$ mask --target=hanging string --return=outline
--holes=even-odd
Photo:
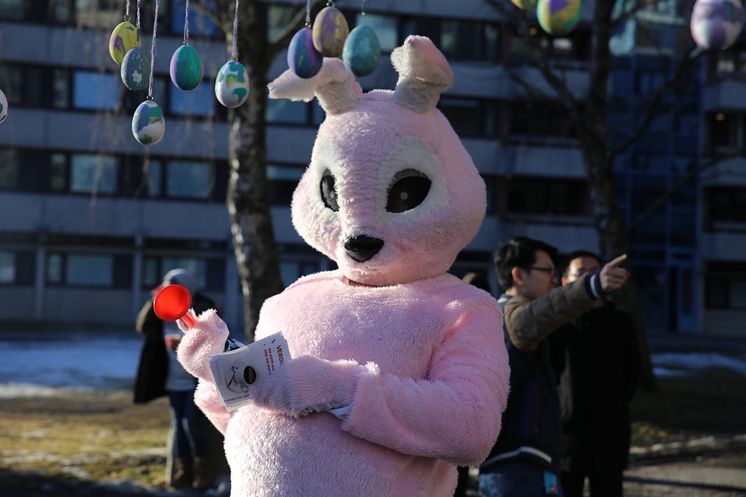
[[[188,44],[189,40],[189,0],[185,0],[185,12],[184,35],[184,44]]]
[[[367,0],[362,0],[361,11],[361,16],[365,16],[365,1]]]
[[[237,51],[237,46],[238,24],[239,6],[240,0],[235,0],[235,11],[233,24],[232,41],[232,60],[238,60]]]
[[[126,1],[125,14],[125,19],[128,23],[130,19],[129,11],[130,13],[130,0],[128,0]]]
[[[137,0],[136,25],[137,29],[140,30],[141,24],[141,0]]]
[[[307,0],[307,4],[305,22],[305,26],[310,28],[311,26],[310,18],[311,8],[311,0]]]
[[[148,95],[147,100],[153,100],[153,89],[154,71],[156,48],[156,40],[158,17],[159,6],[160,0],[155,0],[155,12],[154,19],[152,40],[151,51],[151,63],[149,80]]]

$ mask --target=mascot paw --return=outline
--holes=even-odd
[[[226,325],[213,308],[202,313],[197,319],[193,328],[183,330],[185,334],[181,341],[177,350],[177,358],[184,368],[195,377],[212,382],[212,375],[209,366],[209,358],[224,351],[225,342],[229,335],[229,331]]]
[[[353,399],[358,382],[363,375],[377,373],[377,368],[373,365],[363,366],[353,361],[328,361],[309,356],[301,356],[291,360],[282,368],[278,368],[276,373],[260,378],[254,386],[252,397],[256,403],[277,411],[296,417],[315,412],[322,412],[351,404]]]

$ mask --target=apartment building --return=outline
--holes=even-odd
[[[190,35],[205,64],[205,80],[194,92],[180,92],[168,80],[168,60],[181,41],[184,18],[184,0],[161,1],[154,96],[166,113],[167,131],[163,142],[146,149],[135,142],[128,129],[133,110],[146,95],[129,93],[119,81],[118,68],[107,54],[108,33],[123,18],[124,1],[43,0],[36,2],[0,0],[0,86],[10,98],[11,116],[0,130],[0,322],[114,326],[127,327],[165,270],[182,265],[194,271],[209,294],[222,303],[229,325],[240,326],[240,289],[225,206],[228,150],[227,114],[212,96],[212,78],[227,56],[224,36],[208,19],[193,12],[190,16]],[[575,133],[558,101],[530,98],[512,75],[543,85],[528,47],[488,1],[386,1],[368,2],[365,16],[360,15],[358,3],[337,2],[352,25],[362,21],[374,27],[386,55],[410,33],[429,35],[442,50],[454,67],[455,83],[438,104],[465,143],[488,186],[488,213],[478,236],[460,256],[452,271],[459,275],[471,269],[485,273],[496,287],[491,252],[505,239],[519,234],[544,239],[565,251],[598,246],[590,212],[584,166]],[[632,256],[652,329],[709,333],[743,333],[736,326],[723,330],[716,324],[746,306],[739,300],[746,289],[745,250],[727,205],[743,201],[746,189],[735,181],[711,184],[697,178],[633,235]],[[716,102],[736,102],[712,89],[731,82],[672,97],[686,101],[618,161],[620,194],[629,220],[679,180],[692,160],[699,160],[709,151],[708,130],[734,118],[736,147],[741,146],[743,119],[737,108],[718,106]],[[324,114],[317,104],[268,101],[268,170],[274,227],[284,283],[334,265],[304,244],[290,224],[289,200],[308,160],[316,129]],[[590,12],[584,12],[584,19],[569,37],[549,38],[537,32],[569,86],[581,94],[588,86],[590,47]],[[676,54],[644,54],[633,35],[632,50],[619,51],[612,84],[613,91],[639,102],[662,76],[655,66]],[[282,30],[300,3],[270,3],[265,8],[267,37]],[[376,72],[360,81],[364,89],[392,88],[397,78],[385,55]],[[143,2],[142,31],[150,34],[153,18],[151,2]],[[698,81],[711,81],[719,72],[694,71]],[[285,69],[284,57],[277,58],[271,72],[273,77]],[[634,110],[627,105],[609,119],[629,117]],[[659,235],[662,214],[665,220],[664,236]]]

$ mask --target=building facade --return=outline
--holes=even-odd
[[[225,37],[208,18],[191,12],[190,35],[205,64],[205,80],[195,91],[181,92],[168,80],[168,60],[182,40],[184,0],[161,1],[154,96],[166,113],[167,131],[162,143],[142,148],[130,135],[131,114],[146,94],[126,91],[107,51],[109,31],[123,19],[124,2],[38,1],[0,0],[0,88],[9,96],[11,117],[0,127],[0,307],[0,322],[127,327],[166,270],[180,265],[193,271],[209,294],[221,303],[230,326],[241,326],[240,286],[233,256],[225,199],[228,174],[228,117],[212,94],[212,78],[227,57]],[[439,104],[470,152],[488,187],[488,213],[478,236],[461,255],[452,271],[459,275],[474,269],[487,275],[495,288],[491,253],[503,241],[517,234],[540,238],[566,251],[599,245],[592,223],[584,166],[576,134],[556,99],[529,97],[514,76],[546,86],[532,62],[533,52],[487,0],[456,1],[371,1],[364,17],[356,4],[339,3],[351,25],[364,21],[375,29],[385,53],[376,72],[360,81],[364,89],[393,88],[396,78],[387,56],[410,33],[430,36],[454,66],[455,83]],[[719,323],[746,312],[746,236],[738,231],[746,188],[734,175],[710,182],[702,177],[687,186],[632,235],[632,254],[651,328],[669,331],[740,334],[739,327],[722,328]],[[628,222],[687,173],[687,165],[708,155],[723,122],[732,123],[733,141],[714,144],[742,151],[744,114],[730,79],[684,95],[686,104],[659,122],[618,163],[620,194]],[[290,196],[306,165],[323,112],[317,104],[268,101],[268,171],[273,218],[284,284],[299,276],[332,267],[333,263],[306,246],[290,225]],[[569,37],[549,38],[535,30],[571,89],[581,94],[587,89],[590,54],[590,12],[584,12],[584,20]],[[639,103],[660,78],[659,63],[674,56],[621,51],[616,61],[611,91]],[[300,4],[267,3],[264,27],[269,38],[281,31]],[[149,48],[153,17],[149,1],[142,15],[144,45]],[[695,73],[705,81],[713,81],[726,64],[720,61],[713,70]],[[275,61],[270,76],[276,76],[286,67],[283,55]],[[612,117],[629,118],[634,108],[622,105]],[[742,71],[739,58],[732,71]]]

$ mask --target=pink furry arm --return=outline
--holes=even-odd
[[[259,404],[295,417],[349,405],[352,401],[357,383],[362,376],[378,373],[374,365],[363,366],[354,361],[329,361],[310,356],[300,356],[288,362],[274,374],[256,382],[253,386],[252,399]]]
[[[503,339],[501,314],[497,305],[481,304],[460,318],[434,353],[428,377],[419,381],[389,374],[362,376],[358,384],[350,413],[341,428],[355,436],[406,454],[444,459],[459,465],[478,464],[486,458],[499,433],[501,417],[507,402],[509,375],[508,358]]]
[[[183,329],[185,334],[181,341],[177,350],[177,358],[187,372],[200,379],[214,381],[209,366],[209,357],[223,352],[226,339],[230,336],[226,325],[213,308],[202,313],[196,320],[195,327],[191,329]]]
[[[199,407],[216,428],[224,435],[232,415],[225,408],[220,399],[216,388],[214,384],[200,379],[194,397],[195,404]]]

